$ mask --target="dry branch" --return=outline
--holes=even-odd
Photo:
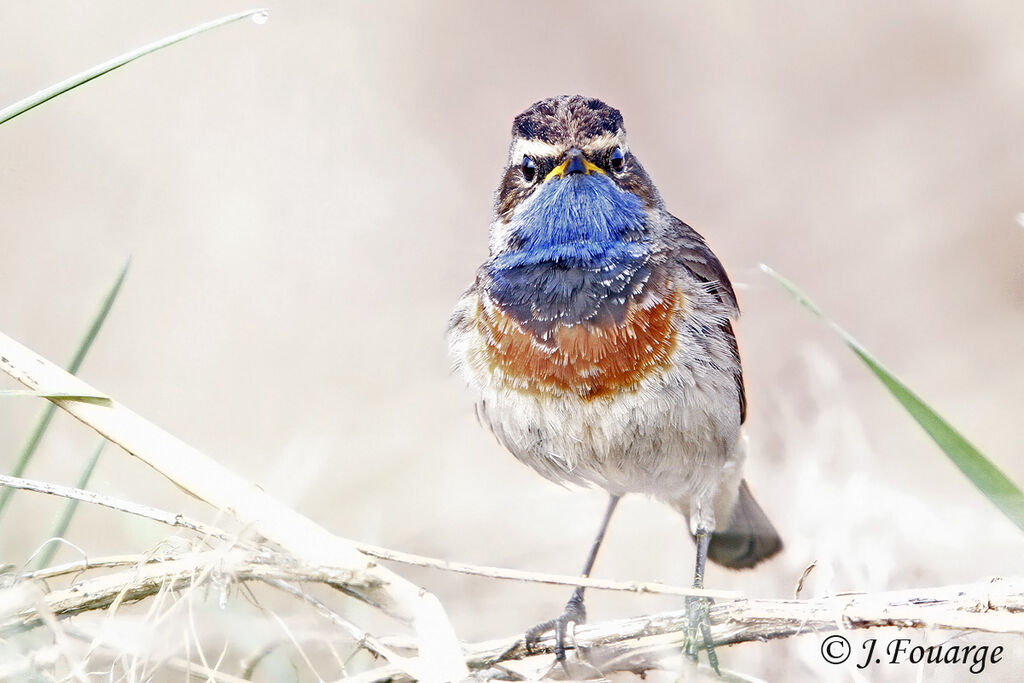
[[[365,577],[366,593],[360,597],[411,623],[419,638],[421,655],[416,670],[406,672],[424,680],[459,680],[466,672],[457,639],[445,612],[436,597],[387,569],[357,550],[350,541],[340,538],[268,495],[255,484],[235,474],[207,456],[164,431],[115,401],[91,402],[62,399],[50,399],[58,406],[155,469],[184,490],[234,517],[249,528],[285,549],[304,565],[318,567],[331,567]],[[6,336],[0,333],[0,369],[32,390],[49,394],[102,395],[86,383]]]
[[[714,645],[719,646],[841,630],[889,627],[1024,634],[1024,578],[967,585],[869,594],[847,594],[803,600],[759,600],[743,599],[714,605],[710,612]],[[576,641],[605,674],[615,671],[635,671],[638,667],[657,668],[656,657],[641,657],[642,666],[632,654],[650,652],[656,655],[679,650],[685,642],[688,621],[685,609],[640,617],[580,626],[576,628]],[[525,659],[532,656],[554,654],[554,637],[547,636],[528,652],[519,636],[467,645],[467,665],[474,670],[485,669],[497,662]],[[387,666],[347,679],[356,683],[370,683],[387,680],[408,680],[394,667]]]
[[[619,581],[571,576],[477,565],[422,556],[363,543],[355,542],[355,547],[368,555],[382,559],[417,566],[489,578],[556,585],[581,586],[598,590],[683,596],[700,596],[716,599],[739,599],[743,597],[741,592],[676,586],[655,582]]]
[[[289,557],[260,550],[233,549],[196,552],[138,562],[131,568],[78,582],[68,588],[44,592],[41,586],[37,591],[21,590],[18,599],[5,601],[0,616],[0,634],[39,625],[41,609],[61,617],[73,616],[88,611],[107,608],[115,602],[133,602],[155,594],[161,590],[178,590],[194,585],[201,574],[205,572],[225,581],[282,580],[297,582],[314,582],[344,587],[348,590],[372,592],[376,588],[373,578],[361,572],[329,567],[312,567],[301,564]]]
[[[71,574],[80,574],[89,570],[129,567],[164,560],[176,559],[178,555],[169,553],[161,556],[153,554],[133,554],[115,555],[92,558],[85,558],[24,573],[17,576],[18,581],[25,582],[36,580],[48,580]]]
[[[119,499],[87,490],[36,480],[27,479],[0,474],[0,486],[53,495],[98,505],[119,511],[146,518],[168,525],[194,531],[203,535],[226,539],[226,534],[218,529],[180,514],[171,513],[153,507]]]

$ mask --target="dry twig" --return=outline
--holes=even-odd
[[[839,630],[890,627],[1024,634],[1024,580],[1017,579],[958,586],[868,594],[847,594],[803,600],[738,600],[713,606],[710,614],[714,646],[721,646]],[[686,610],[680,610],[640,617],[580,626],[576,629],[576,641],[584,650],[609,649],[600,658],[605,675],[614,671],[657,667],[657,656],[669,651],[677,653],[684,643],[688,624]],[[549,655],[554,653],[554,636],[547,636],[527,653],[520,636],[466,645],[467,665],[474,670],[487,669],[505,652],[503,661],[518,660],[541,654]],[[387,666],[347,679],[353,683],[370,683],[387,680],[406,680],[397,668]],[[638,659],[628,656],[650,650],[651,655]],[[614,658],[622,668],[607,668]]]
[[[163,590],[179,590],[194,584],[198,574],[212,570],[219,576],[235,581],[276,580],[323,583],[334,586],[342,586],[353,591],[373,591],[373,578],[359,572],[331,567],[308,567],[286,556],[263,550],[232,549],[226,552],[219,550],[188,553],[172,558],[161,558],[135,564],[132,568],[78,582],[68,588],[50,591],[20,591],[20,601],[5,601],[0,628],[0,633],[38,626],[40,604],[55,615],[65,617],[93,610],[104,609],[117,602],[122,603],[137,601]]]
[[[0,474],[0,486],[48,494],[98,505],[119,511],[146,518],[168,525],[194,531],[203,535],[225,539],[229,537],[220,530],[180,514],[171,513],[149,506],[119,499],[92,491],[36,480],[27,479]]]
[[[698,596],[716,599],[739,599],[743,597],[741,592],[676,586],[654,582],[618,581],[580,577],[478,565],[427,557],[367,544],[356,542],[355,546],[365,554],[382,559],[417,566],[496,579],[557,585],[578,586],[600,590],[682,596]]]

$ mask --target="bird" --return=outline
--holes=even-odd
[[[609,494],[609,502],[581,575],[588,578],[620,497],[633,493],[651,496],[684,515],[696,546],[693,587],[703,589],[706,560],[734,569],[750,568],[780,552],[783,542],[744,480],[746,398],[738,346],[732,323],[739,314],[738,300],[724,267],[699,233],[669,212],[656,187],[628,144],[621,112],[598,99],[576,94],[541,99],[514,118],[508,158],[496,194],[489,234],[489,253],[449,319],[448,344],[454,370],[471,388],[478,418],[514,457],[554,483],[599,487]],[[556,662],[565,663],[567,629],[586,620],[583,587],[577,587],[562,614],[525,632],[527,649],[546,633],[554,631]],[[687,604],[690,620],[687,655],[695,659],[698,627],[711,663],[718,668],[711,642],[706,600],[692,598]]]

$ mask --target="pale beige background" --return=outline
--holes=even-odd
[[[635,3],[436,3],[348,1],[280,3],[266,25],[236,24],[147,57],[0,127],[0,330],[63,362],[126,257],[134,259],[122,296],[81,373],[87,380],[343,535],[410,551],[471,562],[566,573],[577,572],[604,504],[602,493],[560,490],[517,464],[475,422],[468,396],[448,371],[444,334],[447,315],[486,252],[487,225],[513,116],[538,98],[571,91],[597,96],[622,109],[632,143],[674,213],[704,233],[737,282],[745,314],[738,328],[749,397],[749,480],[788,543],[783,556],[750,573],[709,569],[708,585],[769,597],[789,596],[804,566],[819,561],[807,592],[890,589],[964,582],[1020,572],[1024,537],[975,491],[836,338],[758,271],[764,261],[790,276],[1019,482],[1024,482],[1020,413],[1024,400],[1024,97],[1024,10],[1019,3]],[[0,23],[1,105],[123,51],[241,7],[221,1],[160,3],[6,3]],[[639,497],[620,507],[595,574],[605,577],[688,583],[693,555],[681,518]],[[509,635],[558,611],[569,591],[408,570],[442,599],[466,640]],[[854,669],[822,665],[813,634],[793,644],[747,645],[720,653],[727,666],[776,680],[850,679]],[[147,468],[108,448],[91,483],[95,490],[205,515]],[[90,554],[141,550],[167,532],[108,512],[83,509],[68,535]],[[22,563],[44,537],[57,503],[22,493],[1,521],[0,562]],[[61,418],[29,475],[71,484],[95,440],[85,429]],[[10,463],[39,407],[26,398],[0,404],[0,463]],[[598,620],[680,606],[677,600],[592,593],[589,614]],[[899,681],[917,674],[910,665],[871,673]]]

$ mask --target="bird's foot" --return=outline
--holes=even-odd
[[[684,653],[691,661],[696,662],[699,649],[704,649],[707,653],[709,663],[717,675],[721,675],[719,664],[711,633],[709,612],[712,602],[710,598],[691,596],[686,599],[688,623]],[[698,637],[702,642],[702,647],[698,645]]]
[[[561,663],[564,669],[566,665],[566,637],[570,634],[570,626],[584,623],[586,619],[586,613],[581,596],[574,595],[567,604],[564,612],[559,616],[530,628],[526,633],[524,638],[526,650],[530,652],[544,634],[553,631],[555,636],[555,664]]]

